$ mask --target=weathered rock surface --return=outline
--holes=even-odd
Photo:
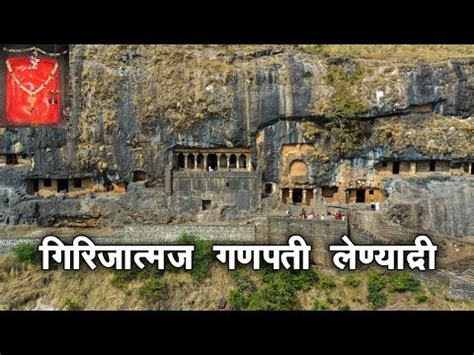
[[[419,178],[406,180],[394,179],[386,183],[385,187],[390,193],[390,198],[386,201],[387,207],[384,212],[387,218],[410,229],[421,230],[438,235],[445,235],[453,237],[474,236],[474,225],[472,216],[474,212],[474,181],[464,178],[440,176],[436,178]]]
[[[325,183],[334,177],[337,158],[424,157],[428,158],[473,159],[473,134],[474,92],[474,58],[467,58],[430,62],[404,63],[350,59],[326,59],[291,46],[240,47],[236,46],[203,46],[77,45],[70,48],[71,117],[65,128],[7,128],[0,132],[0,153],[13,153],[20,143],[23,152],[34,158],[31,169],[15,167],[0,169],[0,202],[3,221],[44,225],[59,225],[68,219],[75,219],[79,225],[101,220],[120,224],[139,219],[153,223],[166,223],[180,219],[195,220],[197,216],[187,215],[185,205],[174,208],[162,188],[165,172],[171,168],[171,150],[177,146],[214,147],[250,146],[255,159],[257,133],[263,129],[268,143],[264,148],[268,159],[261,168],[264,180],[275,181],[279,177],[278,164],[281,143],[309,142],[319,144],[320,150],[331,153],[323,159],[317,155],[311,163],[311,175],[315,182]],[[52,197],[44,199],[25,196],[26,179],[34,177],[70,177],[91,176],[100,183],[106,180],[130,182],[134,170],[146,171],[152,188],[146,190],[131,186],[123,198],[76,198]],[[438,189],[435,182],[427,185],[430,200],[421,197],[415,214],[417,219],[405,223],[421,223],[429,230],[437,230],[450,235],[474,234],[466,222],[470,215],[463,213],[443,224],[444,213],[454,207],[468,211],[472,206],[472,184],[461,188],[458,182],[447,180]],[[349,118],[355,122],[349,131],[360,129],[362,133],[354,136],[354,144],[348,151],[336,150],[339,137],[332,126],[332,111],[337,104],[338,84],[342,76],[355,108],[365,108]],[[455,190],[455,205],[435,207]],[[321,130],[322,134],[308,137],[308,121]],[[222,214],[227,218],[240,213],[229,206]],[[401,187],[409,194],[416,194],[416,188]],[[408,131],[413,131],[413,139],[403,139]],[[335,73],[342,73],[338,80],[330,78]]]

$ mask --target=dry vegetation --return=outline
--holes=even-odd
[[[324,163],[330,160],[356,153],[361,150],[377,147],[386,147],[389,151],[400,154],[409,149],[414,149],[422,154],[428,155],[439,154],[451,155],[461,158],[474,154],[474,120],[470,118],[461,120],[456,118],[446,117],[433,113],[429,113],[420,118],[403,118],[399,116],[387,117],[374,121],[343,120],[339,125],[332,123],[307,121],[304,125],[306,139],[315,141],[313,155],[316,160]]]
[[[301,286],[291,289],[289,283],[298,280],[279,277],[264,282],[265,277],[264,273],[245,269],[240,270],[237,277],[220,265],[213,264],[207,277],[196,281],[189,273],[181,271],[167,271],[161,274],[154,269],[147,269],[143,272],[119,272],[101,269],[94,271],[85,270],[76,272],[57,270],[47,272],[39,271],[38,264],[25,264],[20,262],[12,255],[0,256],[0,309],[116,310],[158,309],[163,310],[216,310],[221,299],[226,298],[226,309],[234,309],[236,297],[230,297],[231,293],[242,288],[255,295],[248,309],[271,309],[275,304],[281,307],[285,307],[308,310],[318,309],[345,310],[370,309],[374,307],[367,299],[368,294],[367,281],[371,271],[351,273],[337,273],[319,266],[314,269],[316,278],[299,278]],[[474,303],[453,300],[446,296],[447,285],[440,282],[430,282],[422,281],[420,292],[393,292],[388,285],[384,291],[387,301],[383,309],[474,309]],[[274,298],[275,302],[268,304],[268,297]]]
[[[474,45],[301,45],[297,48],[305,52],[315,54],[324,58],[354,58],[370,60],[384,60],[395,61],[405,63],[420,61],[432,63],[450,59],[465,58],[474,58]]]

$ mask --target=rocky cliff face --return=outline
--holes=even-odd
[[[474,56],[452,57],[435,60],[413,62],[325,57],[296,46],[200,46],[74,45],[70,52],[71,116],[65,128],[6,128],[0,135],[0,153],[11,153],[21,145],[21,152],[33,156],[34,163],[31,171],[1,169],[1,184],[11,190],[4,192],[2,206],[12,207],[12,188],[22,188],[27,177],[66,177],[91,176],[98,181],[130,181],[133,170],[146,170],[152,185],[160,185],[171,166],[170,152],[176,146],[216,147],[251,146],[256,157],[256,135],[261,131],[270,138],[265,148],[269,163],[263,168],[264,178],[275,180],[279,174],[276,162],[280,153],[281,143],[308,142],[316,146],[310,174],[319,182],[329,181],[334,175],[335,163],[339,158],[376,157],[443,157],[453,159],[472,159],[474,151],[473,130],[474,94]]]
[[[474,224],[471,217],[474,211],[474,181],[455,177],[439,177],[429,179],[424,178],[412,179],[404,181],[399,180],[387,181],[386,188],[390,193],[385,212],[387,218],[410,229],[422,231],[436,235],[447,235],[453,237],[474,236]]]
[[[362,110],[351,114],[359,119],[389,115],[396,116],[421,107],[444,116],[454,116],[460,119],[472,116],[474,109],[474,59],[454,59],[436,63],[399,64],[392,62],[375,62],[352,59],[327,60],[289,46],[244,48],[232,46],[153,46],[77,45],[71,47],[70,66],[72,116],[66,128],[26,128],[8,129],[0,135],[2,152],[12,152],[15,142],[21,142],[23,151],[35,156],[34,175],[108,172],[112,178],[128,180],[130,171],[142,167],[153,176],[162,176],[167,160],[166,152],[175,145],[198,146],[252,146],[258,129],[270,125],[278,120],[295,119],[316,119],[342,111],[350,113],[351,105]],[[343,82],[347,88],[347,102],[339,102],[337,89]],[[465,129],[473,129],[470,121]],[[405,132],[404,127],[395,127]]]

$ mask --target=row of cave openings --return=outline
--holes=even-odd
[[[210,168],[215,171],[219,170],[246,169],[250,167],[245,154],[223,154],[219,156],[216,154],[212,153],[205,155],[201,153],[196,155],[192,153],[187,154],[183,153],[179,153],[177,156],[176,167],[179,170],[190,169],[192,170],[197,169],[202,171],[206,171]]]
[[[5,154],[3,159],[6,165],[19,165],[19,158],[23,159],[27,159],[28,158],[27,154],[19,154],[11,153],[9,154]]]
[[[95,186],[101,186],[100,191],[93,191],[96,192],[123,192],[127,191],[129,182],[128,181],[113,183],[110,181],[106,181],[102,183],[98,183],[89,177],[83,177],[81,178],[36,178],[28,180],[26,189],[27,193],[34,195],[36,194],[43,195],[46,191],[48,195],[50,194],[88,191],[92,191]],[[137,170],[132,172],[132,182],[143,182],[147,180],[147,176],[146,172]]]
[[[312,205],[311,201],[312,201],[315,195],[314,189],[300,188],[283,188],[281,192],[281,199],[284,204],[293,204],[297,205],[301,204],[306,205]],[[377,202],[379,198],[375,196],[379,189],[371,189],[362,188],[358,189],[347,189],[345,192],[345,203],[348,204],[352,202],[359,203]],[[338,202],[334,200],[334,196],[338,191],[338,187],[324,187],[320,190],[322,191],[322,197],[327,203],[332,202]],[[271,193],[271,184],[266,184],[265,189],[265,193],[267,194]]]

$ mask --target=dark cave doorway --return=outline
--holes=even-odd
[[[218,158],[216,154],[209,154],[207,159],[208,167],[211,167],[214,171],[217,170]]]
[[[363,189],[357,189],[356,192],[356,202],[359,203],[365,203],[365,190]]]
[[[231,154],[229,160],[229,168],[233,169],[237,168],[237,158],[235,154]]]
[[[177,160],[178,168],[179,169],[181,170],[185,168],[185,158],[184,154],[180,153],[178,156]]]
[[[296,188],[298,189],[293,189],[293,193],[292,197],[293,199],[293,203],[296,204],[301,203],[303,198],[303,189]]]
[[[58,179],[57,182],[57,191],[58,193],[63,192],[69,192],[68,180],[66,179]]]

